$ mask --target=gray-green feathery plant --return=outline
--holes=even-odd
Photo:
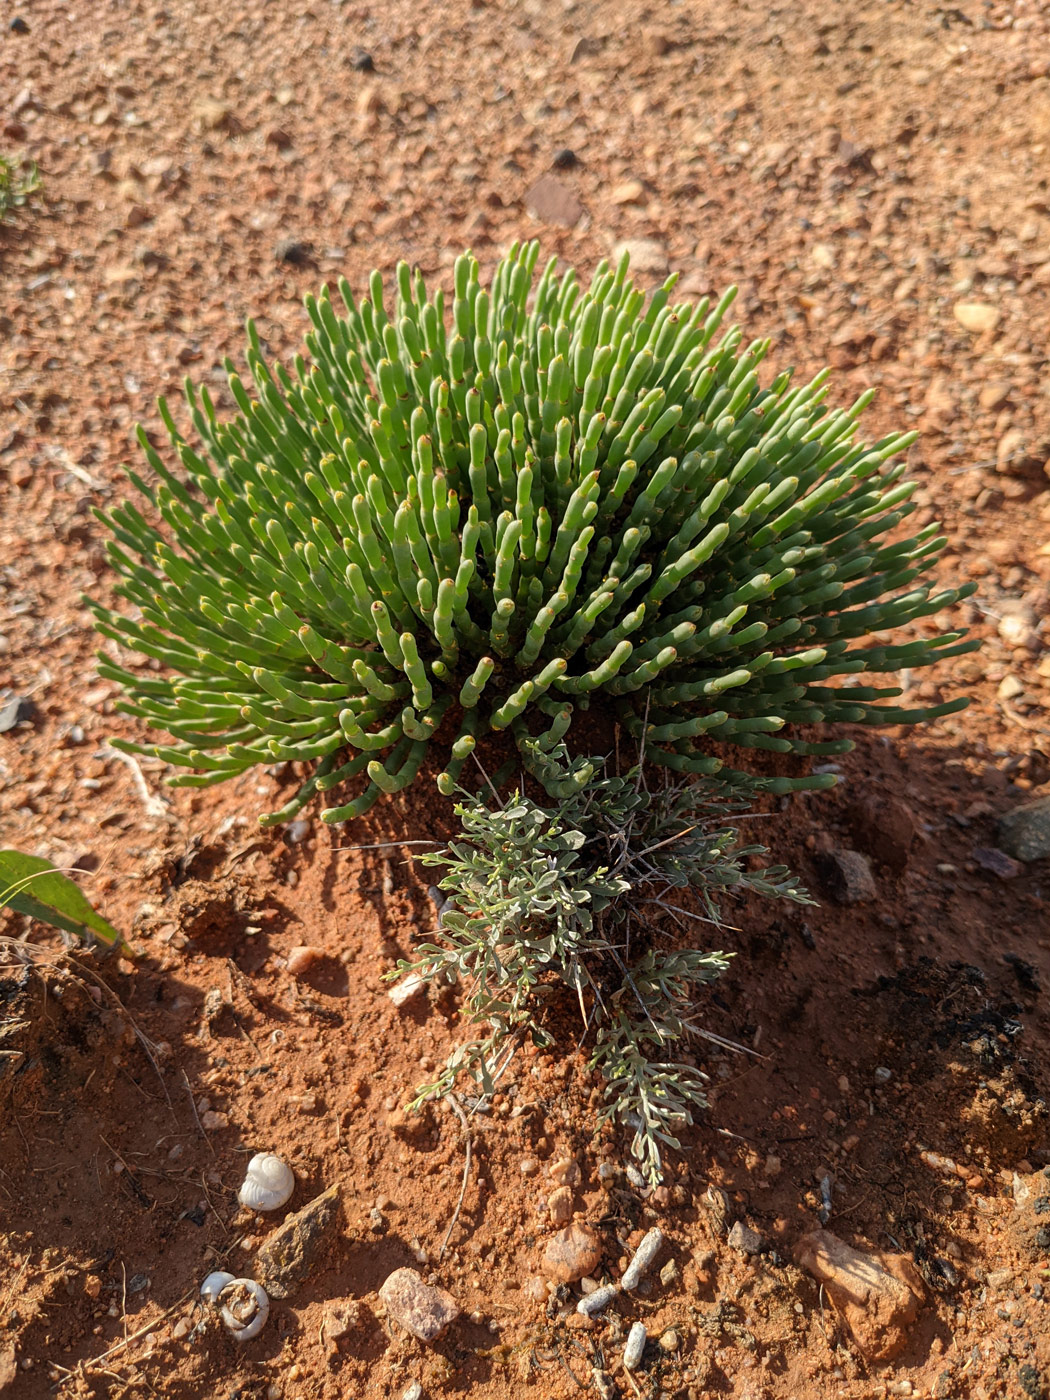
[[[551,1045],[543,1017],[544,985],[554,978],[570,986],[578,1001],[593,1064],[607,1082],[602,1120],[614,1116],[633,1128],[632,1152],[652,1181],[660,1175],[662,1149],[680,1146],[676,1133],[705,1102],[702,1071],[673,1057],[690,1035],[706,1035],[692,1017],[695,989],[721,974],[729,961],[724,953],[672,948],[657,930],[674,921],[720,922],[720,900],[727,894],[754,893],[808,903],[808,897],[784,866],[750,871],[749,859],[766,854],[760,845],[739,846],[732,819],[744,804],[726,798],[709,781],[676,781],[651,792],[643,788],[641,766],[625,776],[610,776],[558,746],[549,757],[567,794],[555,807],[543,808],[519,793],[492,807],[469,795],[455,806],[463,834],[443,851],[420,858],[446,870],[439,889],[447,894],[436,934],[394,972],[465,987],[465,1019],[483,1033],[458,1047],[437,1080],[418,1089],[414,1106],[452,1089],[461,1075],[472,1077],[482,1094],[492,1093],[523,1034]],[[702,912],[686,911],[668,898],[689,886],[699,893]]]
[[[944,609],[969,591],[920,583],[946,543],[933,523],[902,539],[892,533],[913,508],[900,456],[914,436],[896,433],[868,447],[854,438],[867,393],[848,410],[825,409],[825,373],[796,389],[785,371],[763,389],[757,373],[771,342],[743,343],[737,328],[715,338],[730,302],[672,303],[673,276],[648,299],[619,266],[600,264],[586,293],[551,261],[536,284],[537,243],[512,247],[485,289],[473,256],[458,258],[450,307],[402,263],[390,312],[378,273],[360,305],[341,281],[342,315],[325,293],[308,301],[310,359],[268,369],[256,328],[247,327],[254,398],[228,363],[230,390],[240,412],[222,420],[206,388],[186,390],[202,453],[187,443],[163,400],[159,408],[183,472],[172,472],[138,430],[156,485],[129,474],[151,507],[150,521],[128,502],[105,515],[124,613],[93,604],[101,633],[164,664],[165,672],[132,672],[103,655],[99,672],[126,687],[124,710],[173,735],[173,744],[122,745],[195,771],[174,781],[204,786],[281,759],[316,764],[294,799],[263,821],[287,820],[312,797],[364,775],[364,790],[321,815],[343,821],[410,783],[447,716],[441,791],[452,793],[463,762],[487,730],[510,730],[535,776],[553,782],[545,753],[565,735],[574,711],[600,700],[661,765],[775,793],[832,784],[831,775],[761,777],[746,769],[748,750],[824,755],[846,751],[850,740],[801,737],[794,728],[835,722],[910,723],[961,707],[963,699],[921,710],[877,703],[901,691],[856,683],[861,674],[913,669],[968,649],[958,633],[887,643],[883,634]],[[737,746],[736,768],[709,751],[713,741]]]

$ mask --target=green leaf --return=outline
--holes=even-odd
[[[56,870],[49,861],[14,850],[0,850],[0,907],[7,907],[89,942],[96,938],[108,946],[128,955],[133,955],[133,950],[118,931],[94,909],[76,884]]]

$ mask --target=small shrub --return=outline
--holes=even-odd
[[[0,156],[0,223],[13,221],[14,211],[26,205],[32,195],[40,189],[42,182],[36,162],[19,163],[6,156]]]
[[[510,730],[530,771],[557,797],[564,794],[546,756],[579,710],[601,702],[659,763],[679,772],[721,777],[744,792],[830,786],[831,775],[759,777],[748,764],[750,750],[825,756],[849,749],[847,738],[811,737],[814,725],[911,723],[964,705],[965,700],[910,710],[883,703],[901,690],[861,683],[864,674],[912,670],[969,648],[956,633],[890,642],[884,634],[945,609],[968,591],[922,583],[945,543],[932,523],[901,539],[893,533],[913,508],[900,456],[914,436],[896,433],[870,446],[854,441],[867,393],[846,411],[825,409],[826,374],[797,389],[784,371],[763,388],[757,375],[770,343],[718,331],[730,302],[672,303],[673,277],[648,299],[620,266],[600,265],[587,292],[550,263],[534,287],[538,245],[514,246],[484,289],[473,257],[459,258],[450,306],[402,263],[390,313],[378,273],[360,306],[341,281],[342,316],[328,297],[308,298],[310,361],[268,368],[256,328],[247,327],[254,397],[228,365],[237,414],[223,421],[206,388],[186,387],[191,420],[204,448],[190,446],[162,400],[160,412],[184,473],[174,473],[138,430],[157,485],[129,473],[159,525],[125,502],[106,516],[124,613],[93,605],[101,633],[162,663],[164,672],[134,673],[103,656],[99,673],[125,685],[125,710],[173,736],[173,744],[123,745],[193,771],[174,781],[203,786],[282,759],[313,767],[297,797],[264,821],[287,820],[312,797],[362,776],[364,790],[322,814],[330,822],[349,818],[412,781],[443,724],[441,790],[452,793],[463,761],[487,730]],[[713,742],[736,747],[731,765],[710,751]]]
[[[690,1035],[703,1035],[694,1018],[695,988],[718,977],[729,961],[723,953],[664,947],[667,937],[653,931],[670,922],[719,924],[723,897],[751,893],[809,903],[807,895],[783,866],[749,871],[750,857],[766,854],[761,846],[740,846],[731,819],[743,804],[726,800],[705,781],[669,784],[649,793],[643,786],[640,767],[623,777],[591,772],[583,786],[578,773],[594,764],[570,757],[562,745],[549,757],[569,795],[549,809],[518,793],[494,807],[466,794],[456,807],[463,833],[444,850],[421,859],[446,870],[439,887],[448,894],[434,941],[419,946],[416,962],[401,961],[398,972],[465,987],[465,1019],[485,1032],[457,1049],[436,1082],[420,1087],[414,1105],[449,1091],[463,1074],[473,1078],[482,1094],[492,1093],[523,1034],[551,1045],[542,1012],[551,976],[570,986],[579,1003],[584,1038],[592,1048],[592,1064],[606,1080],[604,1119],[614,1116],[633,1129],[632,1151],[652,1181],[660,1175],[662,1149],[679,1145],[676,1133],[705,1102],[702,1072],[674,1058]],[[688,887],[698,892],[703,913],[687,912],[669,902],[669,896]]]

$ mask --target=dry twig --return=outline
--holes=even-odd
[[[172,1305],[149,1323],[116,1343],[105,1352],[94,1358],[80,1362],[71,1371],[52,1362],[54,1369],[64,1372],[64,1378],[53,1388],[57,1391],[70,1380],[82,1375],[92,1368],[101,1367],[102,1363],[126,1348],[132,1343],[147,1335],[184,1305],[187,1300],[194,1296],[195,1289],[190,1289]]]
[[[465,1197],[472,1161],[472,1139],[468,1119],[456,1095],[450,1092],[446,1097],[459,1118],[465,1134],[465,1159],[463,1176],[460,1194],[451,1220],[438,1253],[438,1261],[442,1259],[453,1230],[459,1218]]]
[[[148,815],[171,821],[175,818],[168,805],[163,799],[151,792],[140,767],[134,756],[107,745],[101,750],[105,759],[116,759],[129,768],[134,784]]]

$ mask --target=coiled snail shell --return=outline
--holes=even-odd
[[[274,1211],[284,1205],[292,1195],[295,1184],[295,1177],[289,1166],[274,1153],[263,1153],[253,1156],[248,1165],[245,1179],[238,1194],[238,1202],[246,1208],[260,1212]]]
[[[250,1279],[234,1279],[225,1286],[220,1295],[223,1323],[237,1342],[247,1342],[259,1334],[267,1321],[269,1310],[269,1298],[263,1286]]]
[[[203,1301],[213,1306],[217,1306],[221,1292],[228,1284],[235,1281],[235,1275],[222,1271],[216,1271],[209,1274],[201,1285],[200,1296]]]

